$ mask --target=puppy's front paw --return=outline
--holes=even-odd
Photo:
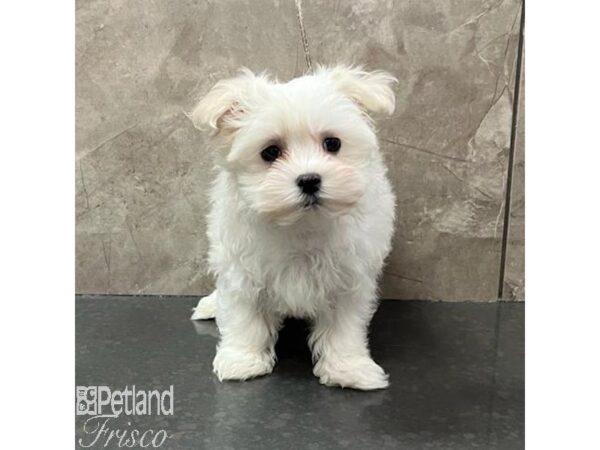
[[[329,386],[336,386],[347,387],[362,390],[368,390],[383,389],[389,386],[388,376],[381,367],[370,358],[365,356],[339,358],[331,357],[322,357],[316,364],[313,372],[319,379],[320,383]]]
[[[274,356],[267,352],[255,352],[247,351],[235,348],[221,346],[217,351],[213,364],[213,370],[220,381],[227,380],[245,380],[267,374],[272,372],[275,361]]]

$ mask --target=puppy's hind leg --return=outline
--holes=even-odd
[[[190,320],[203,320],[214,319],[216,315],[217,302],[218,290],[214,290],[209,296],[204,297],[200,299],[196,307],[193,309],[193,313]]]

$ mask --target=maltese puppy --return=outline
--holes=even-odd
[[[209,266],[216,279],[216,291],[201,300],[191,316],[193,320],[215,318],[221,335],[212,367],[220,380],[243,380],[271,373],[276,360],[274,349],[279,329],[285,317],[307,318],[311,324],[309,341],[314,363],[314,373],[322,384],[366,390],[387,388],[389,375],[371,358],[368,346],[368,326],[377,306],[377,280],[390,248],[394,218],[395,201],[369,112],[393,113],[395,100],[391,86],[397,80],[385,71],[367,72],[355,67],[319,67],[314,73],[281,83],[243,69],[239,76],[218,82],[193,110],[191,117],[197,127],[208,127],[212,132],[212,142],[217,159],[218,174],[210,195],[211,209],[208,216]]]

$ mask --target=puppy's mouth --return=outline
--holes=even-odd
[[[320,201],[319,197],[316,195],[304,195],[303,197],[303,201],[302,205],[304,209],[315,209],[319,207],[321,202]]]

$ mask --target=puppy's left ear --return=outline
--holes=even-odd
[[[391,86],[399,81],[390,74],[384,71],[377,71],[369,72],[365,71],[360,67],[337,66],[332,68],[320,67],[317,71],[317,75],[322,75],[327,77],[334,82],[338,90],[349,97],[354,101],[362,108],[371,112],[384,112],[391,115],[394,111],[395,107],[395,96]]]

